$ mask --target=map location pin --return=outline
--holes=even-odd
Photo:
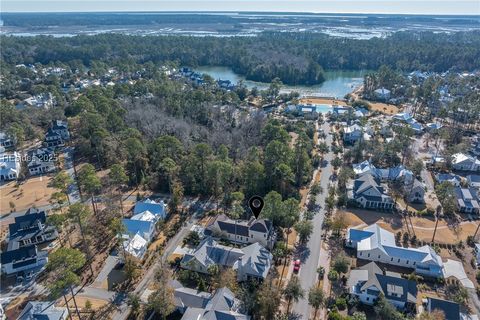
[[[257,219],[260,213],[264,206],[264,201],[262,197],[258,196],[253,196],[250,198],[248,203],[250,208],[256,219]]]

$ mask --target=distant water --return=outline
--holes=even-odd
[[[322,84],[310,86],[304,86],[300,85],[296,86],[282,86],[281,93],[287,93],[292,91],[296,91],[303,95],[325,97],[343,98],[347,94],[352,92],[357,87],[363,83],[363,77],[367,71],[329,71],[324,73],[326,80]],[[250,88],[256,87],[260,89],[264,89],[268,87],[269,83],[257,82],[247,80],[242,76],[237,74],[227,67],[209,66],[203,66],[194,69],[198,72],[208,74],[215,79],[229,80],[235,84],[242,80],[247,87]]]

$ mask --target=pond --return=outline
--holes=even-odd
[[[325,72],[325,77],[326,79],[322,84],[310,86],[304,86],[300,85],[296,86],[282,86],[281,93],[288,93],[295,90],[304,96],[312,96],[325,97],[342,98],[347,94],[351,92],[363,83],[363,77],[368,71],[364,70],[362,71],[329,71]],[[234,83],[238,83],[238,81],[243,80],[245,85],[249,88],[256,87],[260,89],[264,89],[268,87],[269,83],[257,82],[247,80],[242,76],[237,74],[227,67],[209,66],[195,67],[195,71],[208,74],[215,79],[229,80]]]

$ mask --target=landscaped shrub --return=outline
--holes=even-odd
[[[328,279],[333,282],[333,281],[337,281],[339,279],[339,275],[337,271],[333,270],[330,270],[328,274]]]
[[[335,305],[336,305],[339,310],[345,310],[347,306],[347,303],[345,299],[343,298],[338,298],[336,301]]]

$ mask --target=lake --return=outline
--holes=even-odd
[[[325,72],[325,80],[322,84],[310,86],[288,86],[286,85],[282,86],[281,93],[288,93],[292,91],[296,91],[305,96],[331,97],[338,98],[342,98],[347,94],[351,92],[363,83],[363,77],[368,71],[331,71]],[[269,83],[257,82],[247,80],[242,76],[237,74],[227,67],[209,66],[195,67],[195,71],[202,73],[208,74],[215,79],[229,80],[234,83],[238,83],[241,79],[248,88],[256,87],[260,89],[264,89],[268,87]]]

